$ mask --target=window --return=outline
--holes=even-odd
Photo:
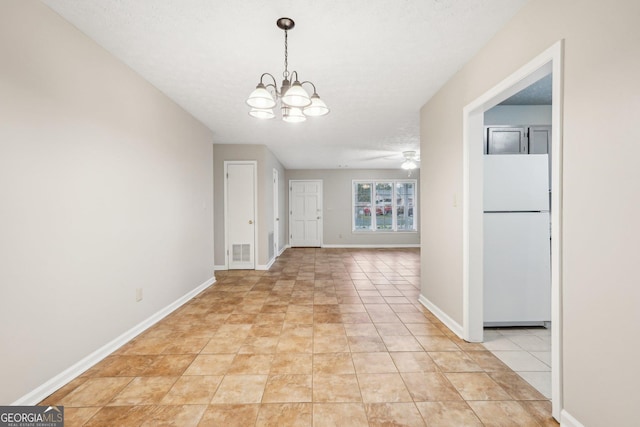
[[[373,180],[361,181],[353,181],[353,231],[389,231],[394,232],[413,231],[417,230],[414,219],[416,214],[416,180]]]
[[[354,230],[367,230],[371,229],[372,222],[371,211],[371,203],[372,183],[354,183],[354,190],[355,194],[354,203]]]

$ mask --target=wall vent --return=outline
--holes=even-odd
[[[251,260],[250,249],[251,251],[251,244],[232,244],[232,262],[250,262]]]

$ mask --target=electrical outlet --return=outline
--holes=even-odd
[[[136,302],[138,302],[142,301],[143,297],[143,289],[141,288],[137,288],[136,291]]]

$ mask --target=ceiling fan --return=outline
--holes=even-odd
[[[420,160],[419,156],[417,155],[416,151],[404,151],[402,154],[405,160],[404,161],[401,165],[401,168],[405,170],[412,170],[417,168],[419,164],[417,164]]]
[[[403,151],[401,152],[389,150],[377,150],[377,152],[385,152],[388,154],[377,155],[369,157],[364,157],[363,160],[378,160],[401,161],[405,162],[410,161],[416,164],[420,162],[420,158],[419,154],[415,151]]]

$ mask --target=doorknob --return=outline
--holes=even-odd
[[[320,219],[320,216],[317,216],[317,219]]]
[[[253,224],[253,221],[251,220],[249,220],[249,224]]]

